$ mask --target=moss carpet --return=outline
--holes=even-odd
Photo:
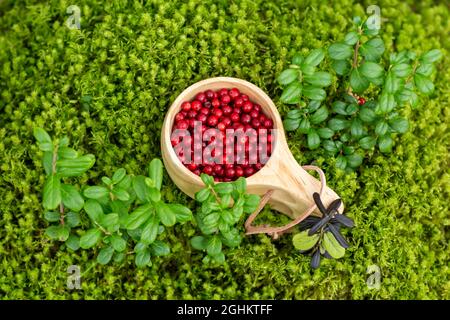
[[[43,127],[54,136],[68,134],[74,147],[97,156],[96,165],[79,182],[97,183],[103,174],[111,175],[116,168],[125,167],[129,173],[142,174],[152,157],[160,157],[160,131],[165,112],[177,95],[190,84],[205,78],[222,75],[243,78],[261,87],[273,98],[283,115],[289,109],[278,101],[281,91],[274,80],[296,51],[305,52],[342,38],[354,15],[363,15],[368,4],[347,0],[331,1],[278,1],[256,0],[230,1],[197,0],[183,1],[70,1],[0,1],[0,299],[263,299],[450,299],[449,260],[449,116],[450,84],[449,58],[450,13],[447,1],[378,1],[383,19],[381,34],[388,50],[413,49],[420,53],[433,48],[441,48],[445,56],[438,66],[435,95],[422,99],[418,108],[405,110],[412,124],[409,132],[397,139],[393,152],[389,156],[373,153],[355,173],[347,174],[336,169],[332,160],[326,159],[318,152],[307,152],[299,135],[289,134],[289,145],[300,163],[317,162],[325,171],[330,185],[343,199],[347,212],[358,225],[346,234],[352,245],[343,259],[324,261],[318,270],[311,271],[309,258],[294,252],[289,235],[274,243],[265,235],[247,237],[239,248],[227,251],[225,264],[219,268],[201,264],[202,255],[190,248],[188,240],[196,232],[192,224],[178,226],[164,235],[172,246],[172,255],[154,260],[152,269],[137,269],[132,260],[116,265],[94,265],[95,253],[91,251],[71,252],[43,236],[46,226],[41,205],[41,192],[45,176],[39,151],[32,136],[33,126]],[[73,264],[80,266],[82,273],[82,290],[67,290],[67,267]],[[180,192],[165,174],[164,197],[187,203],[193,210],[196,204]],[[77,4],[81,10],[81,30],[70,30],[65,24],[67,6]],[[371,289],[366,285],[367,267],[377,265],[381,271],[380,289]],[[278,217],[277,213],[266,209],[266,216]],[[91,103],[83,103],[86,96],[92,96]]]

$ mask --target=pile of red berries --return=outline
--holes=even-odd
[[[242,176],[247,177],[252,175],[264,166],[257,151],[261,146],[257,144],[264,137],[267,155],[270,156],[272,149],[272,138],[273,120],[263,113],[260,105],[251,101],[247,95],[242,93],[236,88],[228,89],[224,88],[217,91],[209,90],[198,93],[193,101],[181,103],[181,110],[176,114],[174,123],[173,130],[179,129],[188,130],[190,137],[194,137],[194,127],[196,123],[201,122],[201,130],[202,134],[209,128],[217,129],[223,133],[223,146],[227,144],[226,129],[232,129],[237,130],[241,129],[245,132],[250,129],[255,129],[256,136],[245,136],[242,144],[234,143],[234,150],[223,147],[223,154],[213,154],[214,158],[222,156],[222,162],[212,162],[202,158],[195,157],[194,150],[202,151],[210,144],[202,138],[200,143],[195,143],[194,138],[172,138],[171,143],[174,148],[180,143],[189,144],[192,155],[190,163],[187,163],[186,158],[183,154],[177,154],[181,161],[189,170],[198,175],[204,173],[213,176],[216,181],[232,181]],[[244,147],[245,159],[236,156]],[[234,161],[226,155],[234,151]],[[213,142],[215,137],[211,137],[210,142]]]

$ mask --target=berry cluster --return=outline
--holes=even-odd
[[[181,104],[181,110],[176,114],[173,129],[187,130],[190,138],[182,137],[172,138],[171,142],[174,149],[179,143],[190,144],[192,156],[189,164],[182,153],[177,155],[189,170],[198,175],[204,173],[213,176],[216,181],[232,181],[240,177],[247,177],[252,175],[263,167],[263,162],[258,155],[263,142],[267,151],[267,156],[270,156],[272,149],[272,138],[273,120],[263,113],[260,105],[251,101],[247,95],[242,93],[236,88],[228,89],[224,88],[217,91],[209,90],[197,94],[192,102],[186,101]],[[222,156],[222,161],[210,161],[204,157],[200,158],[193,152],[201,150],[203,156],[203,150],[208,146],[206,134],[202,138],[200,143],[194,143],[194,125],[200,121],[202,135],[207,130],[211,128],[219,130],[222,134],[223,144],[223,151],[218,154],[214,149],[212,155],[216,158]],[[244,133],[252,132],[256,135],[247,134],[231,149],[224,147],[230,144],[230,140],[236,137],[227,137],[229,129],[238,130],[242,129]],[[238,158],[244,150],[245,158]],[[209,141],[213,143],[216,137],[212,136]],[[234,153],[233,157],[229,157],[230,153]]]

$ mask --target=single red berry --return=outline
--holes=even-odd
[[[238,166],[236,166],[235,171],[235,176],[238,177],[242,177],[244,174],[244,169],[243,171],[242,167]]]
[[[263,164],[259,163],[256,163],[254,166],[254,168],[257,172],[258,171],[263,167]]]
[[[187,164],[186,166],[188,169],[192,171],[197,169],[197,165],[194,163],[189,163],[191,164]]]
[[[235,170],[232,168],[228,168],[230,169],[225,170],[225,176],[228,178],[233,178],[235,175]]]
[[[191,108],[191,103],[189,102],[183,102],[181,106],[181,109],[185,111],[189,111]]]
[[[226,127],[231,126],[229,125],[233,122],[232,121],[228,116],[227,118],[226,116],[222,118],[221,122],[225,124]]]
[[[233,113],[241,114],[242,113],[242,109],[240,108],[236,108],[236,107],[233,109]]]
[[[232,113],[230,117],[231,121],[235,123],[239,122],[240,118],[240,115],[237,113]]]
[[[217,108],[213,109],[213,114],[219,118],[223,115],[223,111],[221,109]]]
[[[199,169],[197,169],[193,171],[193,173],[199,176],[200,176],[201,172],[201,170]]]
[[[206,165],[205,167],[204,165],[203,172],[204,173],[208,175],[211,175],[213,171],[213,170],[212,166],[208,165]]]
[[[228,95],[228,89],[224,88],[223,88],[219,90],[219,96]]]
[[[253,127],[254,128],[256,129],[260,127],[260,122],[257,118],[253,118],[251,122],[251,123]]]
[[[223,113],[223,114],[227,115],[232,113],[233,109],[233,108],[227,105],[225,107],[224,105],[222,109]]]
[[[268,129],[271,129],[273,126],[273,121],[270,119],[268,119],[263,122],[263,126]]]
[[[207,115],[209,115],[210,111],[210,109],[204,107],[200,109],[200,113]]]
[[[215,164],[213,168],[213,171],[216,175],[221,176],[223,175],[224,171],[223,166],[219,164]]]
[[[194,128],[196,119],[195,118],[191,118],[190,120],[189,118],[189,128],[193,128],[192,129]]]
[[[190,118],[195,118],[197,116],[197,112],[193,110],[190,110],[187,115],[189,119]]]
[[[197,116],[197,120],[203,122],[205,122],[207,119],[207,115],[202,113],[199,113]]]
[[[207,122],[208,125],[214,127],[212,126],[216,126],[218,122],[218,117],[214,115],[212,115],[208,117]]]
[[[214,91],[212,90],[207,90],[206,92],[205,90],[205,94],[207,98],[207,99],[212,100],[214,97]]]
[[[243,100],[244,101],[248,101],[249,99],[248,95],[242,94],[241,97]]]
[[[175,121],[178,122],[181,120],[183,120],[185,117],[181,112],[179,113],[177,113],[175,117]]]
[[[216,98],[212,100],[211,105],[215,108],[221,107],[220,106],[221,104],[219,99]]]
[[[257,111],[258,113],[261,112],[261,106],[258,104],[254,104],[253,106],[253,110]]]
[[[361,106],[365,104],[366,102],[366,101],[363,97],[359,97],[358,100],[358,104]]]
[[[252,167],[248,167],[244,169],[244,175],[247,177],[252,175],[256,172],[255,171]]]
[[[227,105],[229,102],[230,104],[231,98],[228,94],[224,94],[226,95],[222,95],[220,100],[222,105]]]
[[[217,129],[221,130],[219,131],[224,131],[226,129],[226,125],[222,122],[221,122],[217,124]]]
[[[259,119],[261,123],[263,123],[268,119],[265,115],[261,113],[259,116]]]
[[[188,121],[184,120],[179,121],[176,125],[177,127],[177,129],[184,130],[188,129],[189,125]]]
[[[236,88],[232,88],[229,92],[230,97],[234,100],[235,99],[238,97],[239,97],[240,93],[238,89]]]
[[[243,124],[247,124],[250,123],[251,119],[251,116],[248,114],[243,114],[241,117],[241,121]]]
[[[259,118],[259,112],[253,109],[252,111],[251,109],[250,116],[253,118]]]
[[[245,101],[242,107],[243,112],[248,113],[250,113],[253,108],[253,103],[249,101]]]
[[[237,97],[239,98],[236,98],[234,102],[234,106],[239,108],[243,106],[244,101],[241,97]]]
[[[197,100],[201,102],[202,103],[206,101],[206,97],[205,93],[201,92],[197,94],[195,98]]]
[[[194,100],[191,104],[192,109],[196,111],[199,111],[202,107],[202,103],[200,101],[196,100]]]

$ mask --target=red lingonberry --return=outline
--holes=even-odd
[[[214,115],[212,115],[208,117],[207,122],[208,125],[214,127],[212,126],[216,126],[218,122],[218,117]]]
[[[236,98],[234,102],[234,106],[239,108],[243,106],[244,100],[242,98],[238,97],[239,98]]]
[[[230,97],[234,100],[235,99],[240,96],[240,93],[238,89],[236,88],[232,88],[229,92]]]
[[[185,116],[180,112],[181,113],[177,113],[175,117],[175,122],[179,122],[179,121],[184,119]]]
[[[358,100],[358,104],[361,106],[365,104],[366,102],[366,101],[363,97],[359,97]]]
[[[250,113],[253,108],[253,103],[249,101],[245,101],[242,107],[243,112],[248,113]]]
[[[196,100],[195,100],[191,102],[191,106],[193,110],[198,111],[202,108],[202,103],[200,101]]]
[[[195,98],[197,100],[201,102],[202,103],[206,101],[206,97],[205,93],[201,92],[197,94]]]
[[[212,90],[207,90],[206,92],[205,90],[205,94],[207,98],[207,99],[212,100],[214,97],[214,91]]]
[[[216,98],[212,100],[211,105],[215,108],[221,107],[220,106],[221,104],[219,99]]]
[[[241,118],[241,122],[244,124],[248,124],[251,120],[251,116],[248,114],[242,114]]]

